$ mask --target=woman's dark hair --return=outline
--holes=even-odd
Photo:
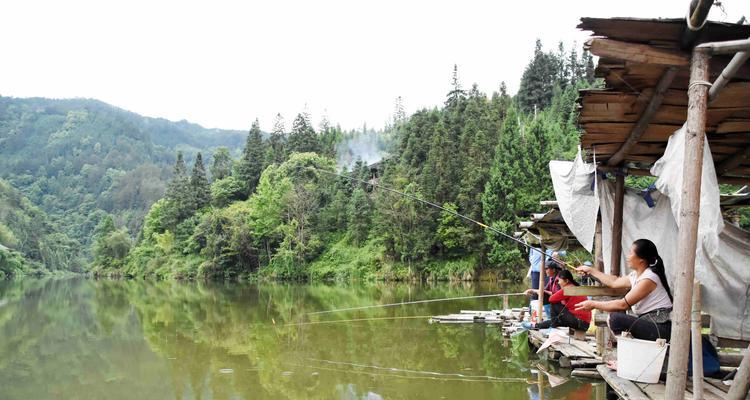
[[[654,243],[647,239],[639,239],[633,242],[635,255],[647,262],[649,268],[658,276],[670,299],[670,301],[673,301],[673,297],[666,277],[664,264],[662,258],[659,256],[658,251]]]
[[[557,278],[561,278],[566,280],[576,286],[579,286],[579,284],[574,278],[572,274],[569,270],[562,270],[562,271],[558,273]]]

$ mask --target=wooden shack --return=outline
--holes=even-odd
[[[686,131],[685,156],[682,192],[683,200],[680,212],[677,265],[681,267],[673,289],[675,295],[671,347],[665,399],[684,399],[687,376],[686,366],[690,344],[690,314],[692,306],[697,230],[699,214],[704,137],[708,143],[719,183],[744,185],[750,183],[750,65],[746,62],[750,54],[750,26],[705,21],[712,2],[693,0],[687,19],[583,18],[578,28],[592,32],[592,38],[585,44],[589,51],[599,57],[595,75],[604,80],[605,88],[581,91],[579,123],[583,131],[580,141],[589,161],[595,161],[601,171],[612,172],[616,177],[615,213],[613,223],[611,270],[618,274],[621,256],[622,212],[625,175],[649,175],[654,162],[664,154],[670,136],[683,126]],[[750,384],[750,351],[747,354],[727,398],[745,398]]]

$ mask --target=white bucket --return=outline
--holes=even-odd
[[[628,380],[646,383],[658,383],[668,345],[664,339],[659,339],[655,341],[642,340],[624,336],[617,337],[617,376]]]

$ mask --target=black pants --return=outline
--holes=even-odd
[[[552,327],[570,327],[579,330],[587,330],[590,324],[574,316],[565,306],[560,303],[552,303],[550,306],[551,319],[536,324],[536,328],[542,329]]]
[[[621,312],[609,313],[609,325],[611,330],[617,335],[624,331],[629,331],[634,338],[646,340],[655,340],[659,338],[665,339],[669,341],[671,334],[671,321],[660,323],[655,323],[648,314],[640,318]]]

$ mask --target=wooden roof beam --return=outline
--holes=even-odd
[[[616,153],[607,161],[607,165],[612,166],[620,164],[624,159],[630,150],[638,141],[645,132],[646,129],[661,105],[665,94],[677,74],[677,67],[669,67],[664,71],[646,108],[637,122],[631,131],[627,139]]]
[[[750,145],[740,151],[730,158],[724,161],[717,166],[717,175],[720,176],[724,175],[740,165],[747,160],[750,159]]]
[[[679,67],[688,67],[690,63],[690,58],[688,54],[682,52],[657,48],[649,45],[614,40],[602,38],[592,38],[586,42],[585,47],[593,54],[603,58],[613,59],[622,61],[646,64],[650,64]]]

